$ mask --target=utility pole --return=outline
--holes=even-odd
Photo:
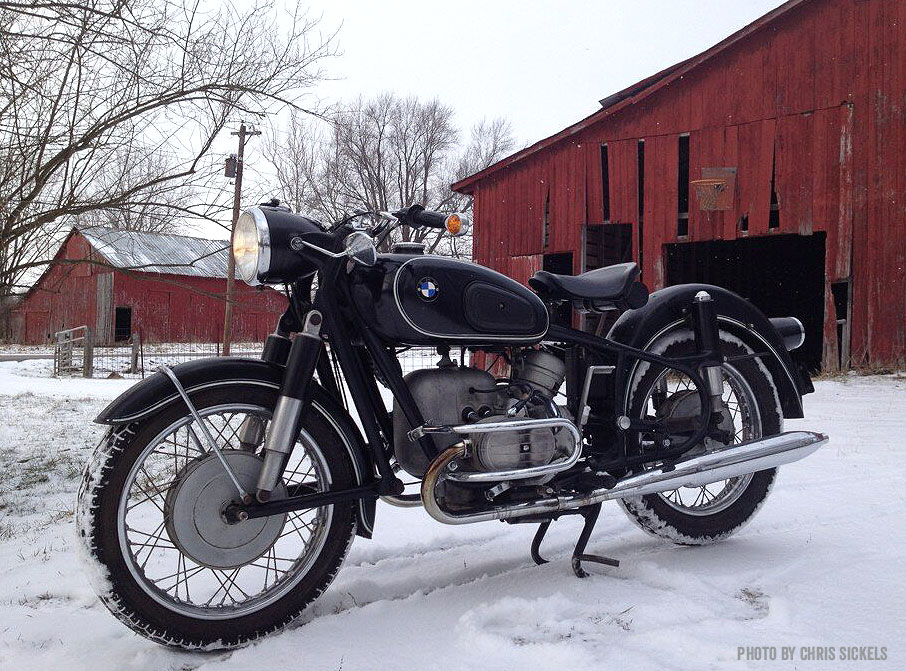
[[[237,156],[231,233],[228,257],[227,282],[222,354],[229,357],[232,337],[232,314],[235,295],[235,259],[233,253],[233,238],[236,226],[240,213],[240,205],[245,145],[248,137],[260,135],[261,131],[253,130],[247,130],[245,123],[241,122],[239,131],[230,133],[239,137],[239,143]]]

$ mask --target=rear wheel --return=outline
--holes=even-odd
[[[648,533],[686,545],[706,544],[728,537],[752,518],[767,496],[776,476],[775,468],[694,487],[682,487],[675,490],[623,499],[621,505],[632,521]],[[766,437],[782,432],[782,419],[777,392],[769,372],[756,357],[725,364],[722,368],[723,388],[723,421],[720,427],[733,435],[732,444]],[[698,392],[690,378],[675,371],[642,362],[631,385],[629,409],[633,417],[646,419],[661,418],[683,419],[698,417],[700,410]],[[695,353],[694,335],[688,330],[679,330],[664,337],[653,345],[653,351],[668,357],[688,356]],[[749,354],[753,351],[734,335],[721,331],[722,348],[728,356]],[[636,447],[639,452],[654,449],[654,436],[642,434]],[[697,446],[687,454],[720,448],[709,439],[705,439],[705,444]]]
[[[114,428],[97,450],[83,480],[78,511],[80,533],[90,559],[100,569],[92,572],[96,589],[112,613],[137,632],[160,643],[187,648],[232,648],[286,626],[329,585],[343,560],[355,531],[355,508],[352,502],[232,523],[223,514],[225,507],[237,497],[236,489],[216,455],[209,452],[202,432],[180,403],[143,422]],[[232,387],[199,391],[192,399],[243,488],[253,492],[262,461],[259,450],[276,401],[276,391],[253,387]],[[337,437],[321,414],[309,411],[274,497],[355,486],[354,469]]]

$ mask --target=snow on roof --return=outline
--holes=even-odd
[[[98,227],[78,229],[95,251],[114,268],[128,269],[140,272],[206,277],[225,278],[227,273],[229,240],[214,240],[180,235],[129,231]]]

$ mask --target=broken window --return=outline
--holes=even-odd
[[[610,222],[610,215],[609,164],[608,148],[608,144],[602,144],[601,149],[602,187],[602,213],[604,222]]]
[[[688,134],[679,136],[678,147],[678,183],[677,181],[678,195],[677,236],[682,237],[688,236],[689,230],[689,188],[690,182],[689,177],[690,169],[689,165],[690,155],[690,138]]]

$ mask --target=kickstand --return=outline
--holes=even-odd
[[[531,557],[538,566],[549,562],[543,558],[539,555],[540,546],[551,524],[551,520],[547,520],[539,525],[539,527],[533,539],[531,547]]]
[[[571,563],[573,571],[577,577],[582,578],[588,577],[588,573],[581,566],[582,560],[617,567],[620,561],[602,556],[583,554],[589,540],[601,509],[600,503],[580,509],[580,513],[584,519],[584,525],[572,555]]]

